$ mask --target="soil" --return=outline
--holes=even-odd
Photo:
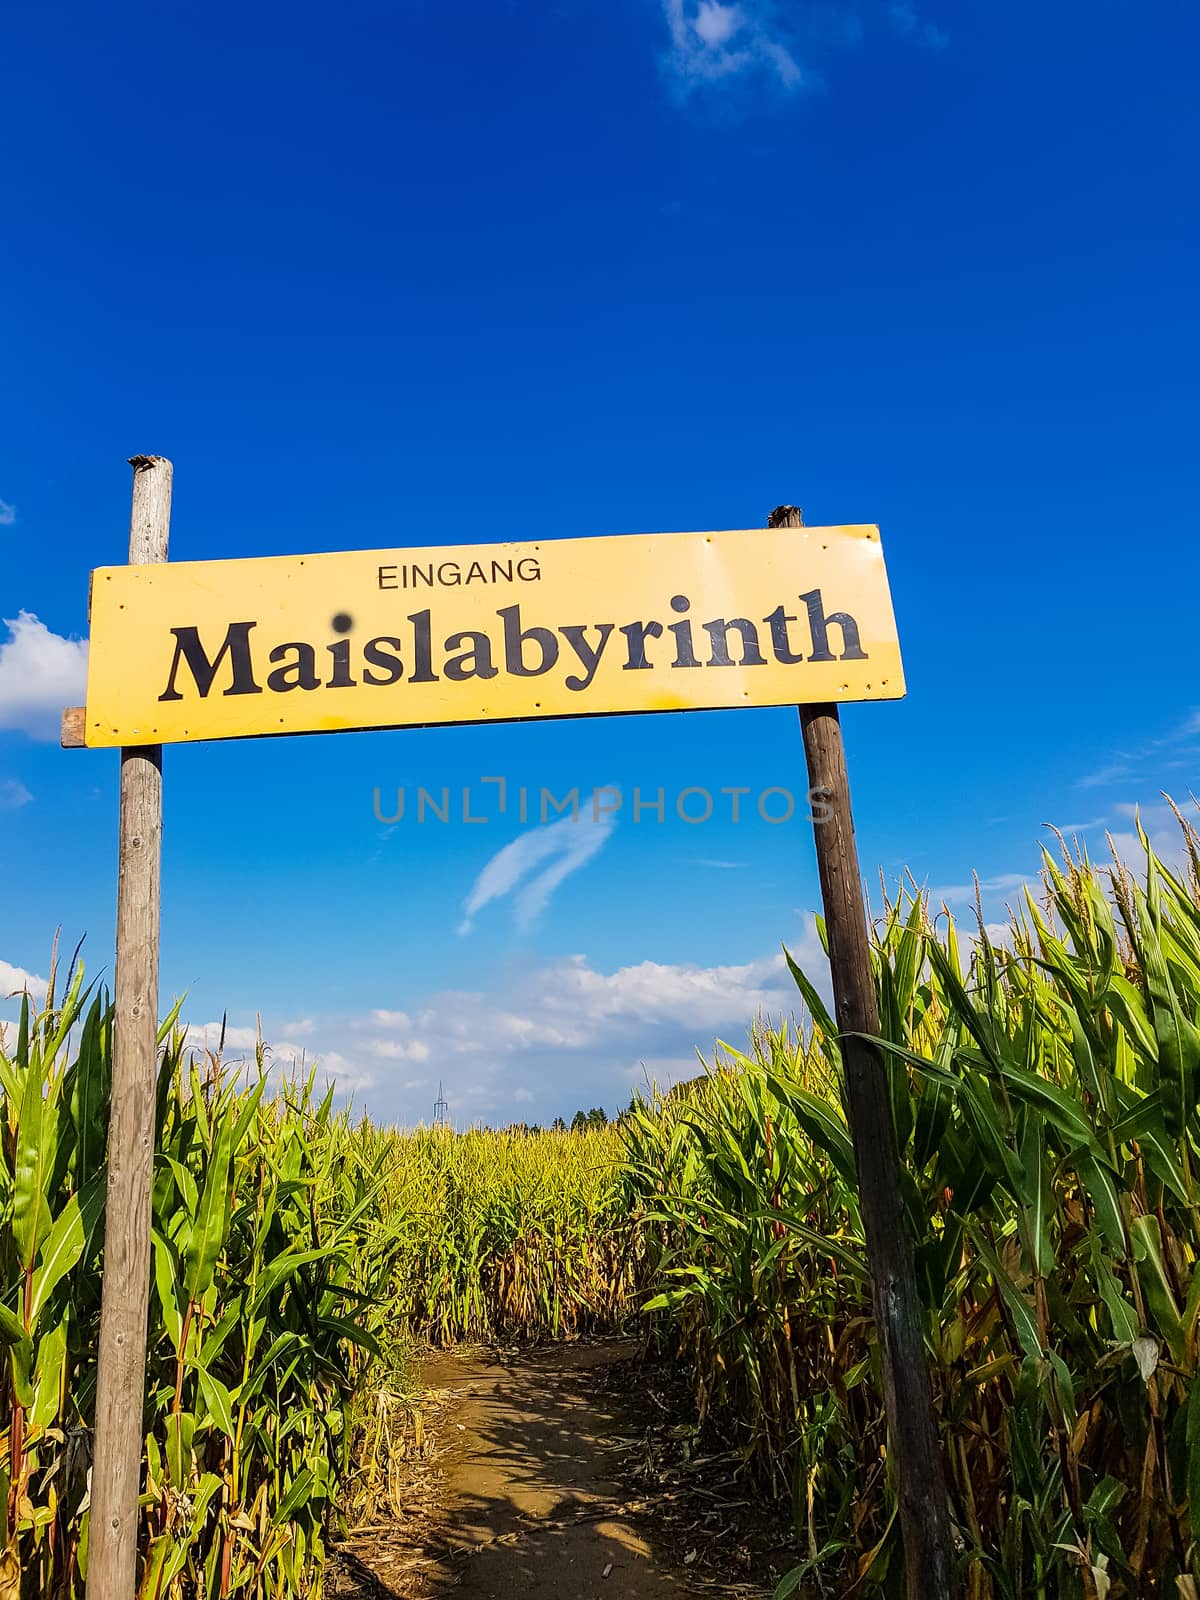
[[[686,1442],[697,1433],[635,1360],[636,1346],[618,1340],[516,1353],[434,1352],[423,1367],[423,1442],[393,1499],[402,1515],[356,1531],[340,1548],[332,1576],[332,1594],[351,1600],[424,1600],[454,1591],[466,1600],[638,1600],[708,1594],[759,1596],[779,1565],[764,1560],[764,1542],[738,1523],[756,1512],[725,1480],[700,1484],[695,1471],[722,1458],[698,1457]],[[777,1539],[779,1520],[772,1514],[767,1539]]]

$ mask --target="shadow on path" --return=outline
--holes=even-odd
[[[637,1600],[650,1596],[675,1597],[700,1593],[654,1540],[652,1506],[633,1500],[613,1477],[613,1440],[629,1428],[599,1370],[630,1356],[633,1347],[616,1341],[599,1345],[559,1346],[506,1359],[485,1354],[435,1353],[426,1364],[422,1383],[448,1400],[440,1424],[438,1464],[443,1475],[429,1538],[419,1558],[402,1563],[404,1575],[360,1546],[347,1554],[356,1583],[335,1592],[367,1596],[374,1595],[409,1600],[453,1592],[477,1600],[549,1600]]]

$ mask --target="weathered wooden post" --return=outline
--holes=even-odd
[[[947,1497],[922,1330],[922,1311],[902,1201],[899,1158],[886,1071],[878,1049],[861,1036],[879,1034],[879,1020],[839,712],[836,704],[799,705],[810,789],[823,791],[829,814],[814,830],[843,1068],[848,1119],[854,1147],[884,1385],[890,1447],[898,1493],[908,1600],[950,1600],[954,1592],[953,1549]],[[800,508],[780,505],[769,516],[768,527],[803,527]]]
[[[136,1588],[137,1533],[145,1385],[151,1238],[151,1210],[156,1104],[162,802],[161,745],[121,748],[113,1070],[108,1148],[105,1242],[86,1589],[89,1600],[131,1600]],[[173,465],[165,458],[140,456],[131,459],[134,474],[129,553],[131,566],[167,560]]]

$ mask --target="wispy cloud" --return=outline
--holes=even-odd
[[[22,610],[15,619],[4,619],[10,638],[0,645],[0,729],[17,729],[39,739],[57,738],[62,708],[81,703],[85,695],[88,642],[66,638],[54,633],[32,613]]]
[[[16,506],[0,499],[0,526],[10,526],[15,523],[17,511]]]
[[[0,779],[0,810],[16,810],[33,801],[33,795],[21,781],[16,779]]]
[[[721,0],[662,0],[671,46],[664,59],[664,68],[676,91],[685,96],[702,87],[756,75],[765,77],[784,89],[793,92],[805,82],[805,74],[785,40],[769,0],[745,0],[741,3],[725,3]]]
[[[930,900],[935,907],[945,904],[951,908],[964,904],[974,905],[978,893],[985,907],[1011,896],[1028,884],[1036,888],[1036,878],[1027,873],[1011,872],[999,874],[974,882],[934,886],[929,890]]]
[[[577,819],[569,816],[556,823],[524,832],[502,848],[484,865],[465,901],[459,934],[469,934],[478,913],[491,903],[513,894],[516,923],[522,930],[533,926],[544,912],[553,895],[567,877],[581,868],[599,852],[613,831],[613,818],[602,814],[597,820],[582,812]]]
[[[1179,767],[1179,755],[1195,758],[1196,750],[1183,748],[1200,736],[1200,710],[1192,710],[1179,724],[1159,736],[1145,739],[1129,749],[1112,751],[1104,762],[1076,780],[1077,786],[1086,789],[1109,786],[1136,775],[1147,767]]]
[[[807,0],[801,4],[784,5],[781,0],[659,0],[670,43],[661,59],[665,76],[677,97],[684,101],[701,92],[739,84],[768,85],[789,95],[821,81],[811,62],[834,48],[847,48],[860,42],[868,26],[884,27],[911,45],[941,51],[950,43],[948,33],[918,10],[914,0],[872,0],[865,6],[845,0]]]
[[[1103,765],[1077,779],[1077,787],[1088,789],[1107,786],[1129,775],[1130,767],[1127,761],[1119,760]]]
[[[888,14],[896,31],[931,49],[943,49],[949,44],[949,35],[934,23],[921,17],[910,0],[894,0],[888,7]]]

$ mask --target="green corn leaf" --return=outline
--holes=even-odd
[[[1108,1007],[1122,1024],[1140,1052],[1144,1057],[1157,1058],[1157,1041],[1152,1020],[1141,992],[1122,974],[1117,973],[1111,977],[1106,1000]]]
[[[32,1427],[41,1431],[50,1426],[60,1414],[60,1397],[62,1392],[67,1348],[67,1319],[63,1318],[52,1331],[42,1337],[38,1345],[33,1381],[34,1396],[29,1418]]]
[[[1193,1539],[1200,1540],[1200,1382],[1192,1382],[1187,1405],[1186,1437],[1188,1498],[1190,1522]]]
[[[266,1077],[261,1077],[246,1097],[241,1107],[234,1127],[233,1138],[233,1146],[235,1150],[240,1150],[247,1132],[256,1114],[266,1086]]]
[[[1140,1328],[1134,1307],[1126,1298],[1116,1277],[1108,1263],[1098,1241],[1093,1240],[1091,1252],[1091,1263],[1101,1298],[1109,1315],[1114,1341],[1123,1344],[1131,1344],[1139,1336]]]
[[[1160,886],[1161,866],[1147,845],[1148,868],[1147,895],[1136,891],[1135,896],[1143,925],[1138,952],[1143,969],[1156,1037],[1160,1069],[1171,1089],[1165,1102],[1168,1129],[1176,1134],[1182,1129],[1195,1107],[1197,1071],[1200,1067],[1200,1033],[1179,1006],[1163,955]]]
[[[159,1310],[178,1359],[183,1359],[184,1353],[182,1349],[183,1311],[178,1302],[178,1262],[173,1245],[156,1227],[152,1233],[152,1256],[155,1286]]]
[[[56,1287],[77,1265],[98,1224],[103,1211],[105,1195],[103,1174],[93,1178],[81,1192],[70,1197],[50,1229],[43,1244],[39,1263],[32,1276],[30,1310],[30,1329],[35,1329],[41,1312]]]
[[[53,1102],[46,1101],[42,1057],[35,1051],[25,1074],[20,1104],[13,1169],[12,1208],[12,1234],[21,1267],[27,1272],[32,1268],[43,1238],[52,1225],[47,1195],[47,1178],[53,1163],[55,1151]]]
[[[14,1394],[18,1404],[28,1409],[33,1406],[35,1397],[33,1383],[34,1345],[21,1320],[5,1305],[0,1302],[0,1343],[8,1347]]]
[[[1186,1341],[1182,1322],[1163,1259],[1158,1219],[1152,1216],[1141,1216],[1133,1220],[1130,1231],[1139,1280],[1147,1306],[1153,1317],[1157,1330],[1171,1351],[1172,1358],[1178,1365],[1184,1361]]]
[[[190,1559],[194,1559],[194,1551],[214,1496],[221,1489],[221,1480],[213,1473],[205,1473],[194,1491],[189,1496],[192,1509],[188,1540],[176,1539],[172,1548],[162,1561],[159,1579],[152,1593],[157,1596],[168,1593],[170,1584],[182,1573]],[[213,1551],[220,1552],[221,1541],[213,1541]],[[143,1583],[143,1593],[147,1592]]]
[[[225,1240],[230,1217],[231,1163],[234,1145],[234,1128],[232,1120],[227,1116],[216,1130],[200,1203],[194,1218],[183,1260],[184,1292],[189,1303],[199,1303],[212,1284],[216,1264]]]
[[[1072,1145],[1085,1147],[1095,1158],[1102,1159],[1104,1152],[1091,1125],[1077,1103],[1064,1088],[1022,1067],[1011,1064],[1004,1068],[1003,1076],[1005,1087],[1011,1097],[1035,1109]]]
[[[77,1188],[82,1189],[101,1172],[104,1163],[110,1091],[111,1011],[98,997],[91,1006],[82,1031],[71,1091],[71,1114],[76,1139],[74,1176]]]
[[[157,1042],[160,1048],[177,1029],[180,1015],[186,999],[186,993],[178,997],[170,1010],[160,1023],[157,1032]]]
[[[1033,1309],[1024,1296],[1005,1271],[994,1251],[976,1226],[968,1220],[964,1227],[988,1269],[1012,1317],[1019,1341],[1027,1357],[1039,1361],[1045,1358],[1046,1353],[1042,1346]]]
[[[163,1158],[163,1164],[172,1177],[179,1192],[185,1214],[194,1218],[198,1212],[200,1200],[200,1193],[193,1174],[180,1160],[168,1155]]]
[[[155,1600],[165,1585],[164,1568],[168,1555],[173,1551],[179,1550],[181,1543],[171,1532],[158,1535],[151,1540],[146,1555],[142,1572],[142,1580],[138,1590],[138,1600]],[[183,1544],[183,1553],[186,1558],[187,1548]]]
[[[1076,1419],[1075,1385],[1068,1368],[1060,1356],[1053,1349],[1047,1349],[1046,1358],[1053,1372],[1064,1417],[1068,1430],[1074,1426]]]
[[[320,1248],[310,1250],[298,1251],[288,1250],[273,1259],[263,1271],[256,1284],[250,1303],[251,1313],[257,1312],[276,1290],[303,1266],[327,1258],[330,1254],[329,1249]]]
[[[1050,1233],[1050,1222],[1054,1201],[1045,1153],[1043,1125],[1036,1116],[1026,1118],[1026,1124],[1020,1147],[1020,1157],[1025,1179],[1025,1191],[1029,1198],[1025,1209],[1032,1257],[1031,1268],[1042,1276],[1048,1275],[1054,1268],[1054,1248]]]
[[[227,1387],[201,1366],[196,1372],[202,1397],[210,1417],[227,1438],[233,1439],[235,1432],[232,1410],[233,1400]]]
[[[974,1005],[957,970],[957,961],[953,964],[944,949],[932,938],[926,943],[930,961],[958,1019],[974,1038],[993,1071],[1003,1070],[1003,1061],[993,1021]]]
[[[831,1049],[836,1051],[839,1037],[839,1029],[825,1006],[824,1002],[814,986],[784,946],[784,953],[791,976],[799,989],[810,1014]]]
[[[0,1301],[0,1344],[10,1349],[21,1345],[31,1346],[30,1336],[22,1320],[4,1303]]]
[[[790,1107],[801,1127],[830,1160],[847,1185],[856,1186],[856,1173],[853,1143],[845,1122],[832,1106],[809,1091],[768,1074],[773,1087],[781,1100]],[[748,1167],[746,1176],[751,1177]]]
[[[272,1520],[276,1526],[287,1522],[297,1510],[306,1505],[316,1489],[316,1478],[312,1465],[306,1465],[295,1477],[275,1512]]]
[[[1108,1246],[1119,1260],[1126,1259],[1128,1248],[1116,1178],[1107,1163],[1094,1158],[1089,1152],[1078,1152],[1073,1159],[1082,1187],[1092,1206],[1098,1226]]]
[[[192,1450],[195,1420],[192,1414],[186,1411],[169,1413],[165,1425],[165,1457],[168,1480],[175,1491],[184,1492],[188,1485],[192,1470]]]
[[[330,1316],[321,1316],[319,1327],[323,1333],[334,1335],[336,1339],[363,1349],[378,1358],[383,1359],[383,1352],[378,1340],[370,1331],[347,1319]]]

